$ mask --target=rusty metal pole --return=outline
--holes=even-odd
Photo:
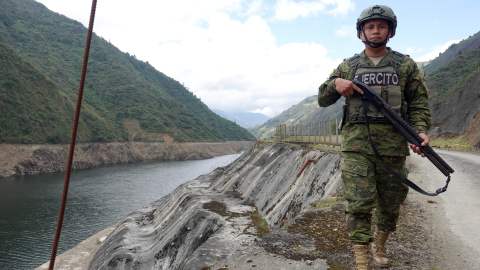
[[[66,171],[64,186],[61,204],[53,246],[49,266],[49,270],[53,270],[55,262],[61,230],[62,228],[65,210],[67,198],[69,183],[73,160],[75,144],[80,113],[84,86],[86,73],[89,54],[92,35],[93,30],[93,26],[96,8],[97,1],[93,0],[91,10],[89,25],[85,47],[83,63],[77,99],[76,108],[71,139],[70,144],[69,154]]]

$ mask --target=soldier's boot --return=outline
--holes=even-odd
[[[383,232],[378,229],[378,227],[375,228],[374,236],[374,240],[371,244],[371,249],[375,266],[380,267],[389,267],[390,260],[387,254],[385,244],[387,240],[390,233],[391,232]]]
[[[355,270],[372,270],[373,268],[372,262],[370,256],[369,244],[366,245],[353,245],[353,249],[355,261]]]

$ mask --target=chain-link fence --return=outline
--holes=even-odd
[[[274,137],[276,141],[281,142],[299,142],[314,143],[334,145],[340,145],[343,138],[340,134],[339,127],[340,122],[342,118],[337,118],[305,125],[291,125],[281,124],[276,127],[276,132]]]

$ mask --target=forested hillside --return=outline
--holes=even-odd
[[[480,32],[477,33],[463,40],[457,44],[453,44],[444,52],[434,59],[428,62],[428,64],[423,67],[424,71],[427,76],[436,70],[442,67],[448,63],[453,58],[459,54],[464,52],[470,49],[480,46]]]
[[[467,84],[480,70],[480,43],[479,46],[468,50],[464,52],[461,51],[455,56],[448,63],[429,75],[427,81],[427,86],[429,90],[431,100],[440,100],[457,91],[463,86]]]
[[[202,141],[251,140],[255,139],[248,131],[235,124],[216,115],[192,93],[177,81],[156,70],[147,62],[138,61],[135,56],[122,52],[101,37],[93,35],[82,109],[79,141],[123,141],[128,140],[151,141]],[[71,104],[75,102],[77,93],[87,29],[80,23],[51,11],[41,4],[31,0],[1,0],[0,5],[0,43],[8,44],[13,50],[8,53],[13,59],[17,59],[19,72],[11,72],[10,67],[2,66],[12,79],[28,85],[36,86],[36,81],[23,72],[23,66],[30,66],[45,85],[50,85],[41,89],[34,87],[27,89],[18,85],[14,87],[4,83],[0,84],[0,104],[16,104],[14,109],[1,105],[0,142],[17,143],[27,143],[68,142],[71,125],[67,119],[73,119]],[[36,91],[48,92],[43,99],[38,99],[38,107],[31,107],[28,115],[30,121],[15,112],[30,105],[25,99],[12,99],[15,95],[11,91],[18,91],[19,87],[36,95]],[[48,121],[42,117],[50,114],[48,102],[54,102],[56,112],[64,115],[58,124],[53,118]],[[27,136],[25,129],[17,128],[12,132],[12,123],[17,123],[21,126],[30,126],[39,135]],[[44,129],[35,129],[31,125],[34,121],[44,123],[55,123],[54,128]],[[57,111],[64,110],[64,114]],[[15,64],[10,61],[10,66]]]
[[[51,143],[55,143],[68,140],[71,136],[67,131],[73,119],[74,108],[69,100],[65,97],[54,83],[46,79],[38,70],[15,54],[12,48],[0,42],[0,142],[23,142],[28,143],[40,141]],[[85,127],[82,122],[81,131]],[[81,138],[85,134],[79,134]]]
[[[426,84],[430,94],[430,104],[433,121],[433,127],[427,134],[433,138],[445,138],[454,139],[458,142],[469,144],[473,148],[480,149],[480,56],[480,32],[457,44],[454,44],[438,57],[434,59],[423,69],[427,70],[430,66],[430,73],[426,80]]]
[[[323,108],[319,107],[316,94],[307,98],[283,112],[279,115],[268,120],[266,123],[249,128],[250,132],[255,135],[258,139],[268,138],[274,135],[276,126],[281,124],[294,125],[305,125],[327,120],[342,117],[342,106],[344,103],[344,98],[342,98],[333,105]]]

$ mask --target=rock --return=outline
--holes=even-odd
[[[204,159],[211,158],[215,156],[237,153],[252,146],[255,142],[247,141],[239,142],[222,142],[188,143],[172,143],[126,142],[100,143],[80,143],[76,145],[74,158],[72,166],[73,170],[85,169],[94,167],[105,164],[127,163],[153,159],[164,160],[181,160]],[[0,177],[45,173],[64,171],[66,167],[65,161],[68,160],[69,144],[47,145],[22,145],[0,144]]]
[[[181,185],[170,194],[128,215],[107,238],[94,254],[87,269],[169,269],[173,270],[210,268],[217,269],[227,265],[231,268],[253,262],[252,256],[256,256],[256,260],[279,269],[286,266],[290,269],[305,269],[305,262],[290,260],[277,255],[262,254],[263,248],[256,246],[256,228],[252,226],[251,213],[258,211],[267,222],[270,228],[280,228],[283,220],[292,220],[299,214],[310,208],[310,203],[315,200],[321,200],[333,194],[340,185],[341,165],[341,155],[317,150],[305,153],[305,149],[286,144],[264,143],[251,148],[238,159],[225,168],[221,168]],[[320,159],[317,163],[309,165],[304,171],[301,177],[297,178],[296,173],[306,159]],[[320,259],[313,262],[312,269],[328,269],[326,262]],[[151,215],[150,222],[143,224],[139,223],[147,215]]]

